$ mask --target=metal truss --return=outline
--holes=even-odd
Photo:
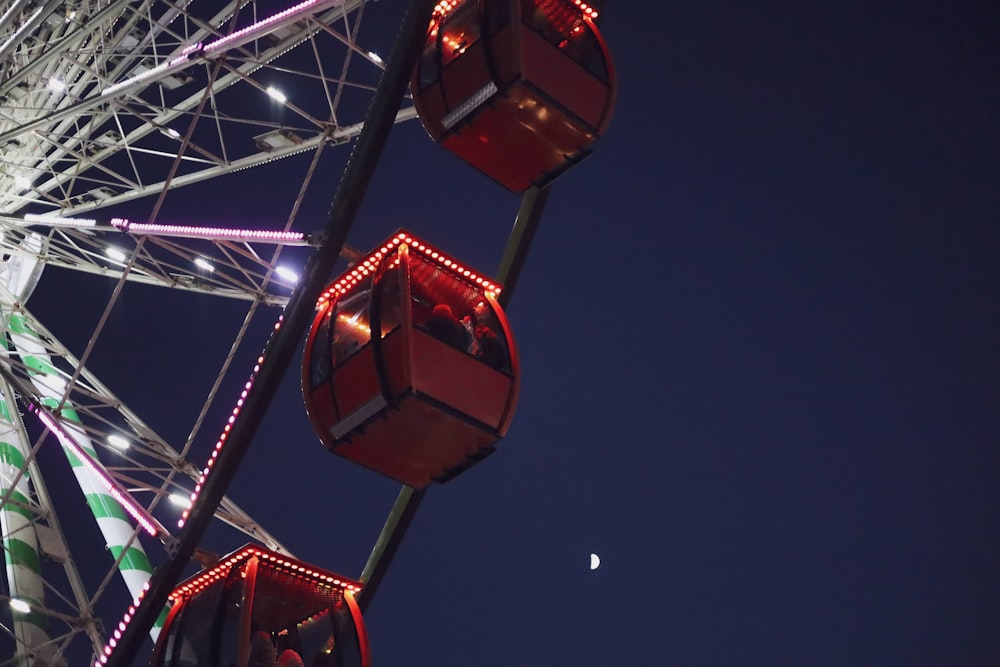
[[[190,450],[258,308],[285,305],[296,279],[277,272],[282,245],[317,245],[319,239],[288,233],[322,152],[359,136],[383,65],[380,57],[358,43],[362,17],[374,0],[234,0],[226,4],[204,0],[10,0],[0,11],[0,331],[0,399],[9,414],[0,423],[15,455],[0,454],[0,535],[7,562],[6,586],[0,587],[0,664],[72,665],[102,650],[129,599],[118,572],[132,547],[145,543],[151,558],[161,562],[175,544],[168,498],[189,496],[202,473],[203,453]],[[87,360],[121,291],[130,282],[247,302],[248,312],[185,443],[167,443],[87,368]],[[155,227],[114,217],[118,204],[144,197],[158,197],[148,222],[154,222],[164,197],[180,187],[247,169],[258,168],[309,151],[313,160],[282,236],[267,238],[221,229]],[[93,447],[92,465],[110,486],[161,529],[152,539],[132,524],[125,549],[98,565],[80,555],[79,532],[97,541],[87,510],[60,516],[63,495],[81,490],[65,487],[65,467],[54,474],[38,456],[70,436]],[[70,271],[104,276],[118,283],[86,349],[76,357],[25,305],[44,267],[46,280],[71,277]],[[217,525],[287,554],[287,549],[227,496],[213,514]],[[41,593],[28,612],[12,613],[17,585],[27,591],[20,553],[26,543],[35,548]],[[35,267],[16,290],[6,272],[16,265]],[[395,122],[416,118],[411,105],[405,103]]]
[[[356,40],[366,0],[308,0],[279,13],[274,2],[235,0],[216,12],[211,3],[179,0],[112,1],[68,0],[61,2],[13,2],[0,20],[0,214],[27,210],[74,215],[260,165],[326,145],[345,143],[358,135],[382,62],[378,55],[359,46]],[[282,94],[274,82],[284,82],[296,90],[309,89],[309,95]],[[399,113],[399,121],[416,116],[410,106]]]
[[[209,227],[207,233],[195,235],[204,227],[180,228],[177,236],[132,233],[123,225],[118,228],[92,220],[93,225],[87,227],[55,226],[27,221],[22,218],[0,216],[0,250],[7,259],[19,256],[38,261],[48,266],[183,291],[213,295],[277,306],[285,305],[295,277],[274,272],[272,245],[312,245],[312,239],[306,234],[284,234],[282,240],[243,240],[228,238]],[[31,234],[42,239],[37,251],[24,242]]]
[[[24,301],[48,261],[67,268],[100,267],[100,251],[108,246],[100,229],[52,228],[48,237],[14,224],[4,231],[4,261],[0,274],[0,337],[3,341],[0,368],[1,421],[8,426],[0,441],[0,538],[8,563],[7,601],[14,601],[18,578],[34,577],[38,580],[30,614],[45,631],[42,642],[19,630],[16,614],[12,625],[0,622],[0,646],[15,649],[0,658],[0,664],[66,664],[66,657],[81,658],[81,642],[87,654],[101,650],[107,639],[104,620],[114,616],[126,601],[117,572],[125,554],[112,552],[102,566],[89,562],[86,573],[74,556],[64,524],[74,524],[78,540],[81,524],[94,521],[84,512],[61,517],[53,507],[49,493],[51,472],[39,464],[38,453],[44,443],[59,448],[53,427],[93,450],[89,456],[112,488],[159,527],[156,561],[165,559],[176,541],[170,531],[177,512],[166,500],[186,500],[197,483],[205,452],[192,454],[191,447],[229,365],[227,359],[186,442],[173,448],[106,386],[26,308]],[[273,266],[247,246],[216,239],[204,240],[196,255],[182,244],[191,238],[150,238],[147,248],[141,244],[111,273],[121,279],[127,266],[145,282],[163,281],[169,267],[208,257],[218,264],[220,277],[214,285],[179,287],[254,300],[250,313],[266,300]],[[287,553],[286,548],[237,504],[226,497],[215,512],[215,519],[255,541]],[[65,468],[57,469],[61,497],[74,490],[65,488]],[[25,560],[35,560],[29,572],[17,573],[12,567]],[[138,542],[140,530],[129,525],[128,545]],[[231,349],[239,347],[249,322],[249,315]],[[24,559],[25,544],[30,544],[37,555]],[[101,538],[95,527],[84,532]],[[242,276],[244,283],[221,275]],[[42,410],[54,424],[43,423]],[[63,257],[77,256],[75,266]]]
[[[117,220],[118,227],[93,220],[59,218],[50,222],[32,219],[0,217],[0,247],[4,260],[0,274],[0,334],[8,351],[0,360],[0,389],[22,444],[19,465],[2,468],[5,493],[0,494],[0,513],[31,514],[30,526],[5,524],[0,537],[10,558],[16,558],[9,544],[30,532],[38,543],[39,574],[46,597],[31,612],[45,619],[47,642],[26,647],[16,631],[0,621],[0,638],[7,634],[14,651],[9,664],[21,663],[27,655],[28,664],[62,664],[62,657],[81,653],[76,647],[83,641],[91,652],[101,650],[107,639],[103,620],[120,612],[124,600],[113,557],[108,558],[98,574],[81,572],[48,494],[46,479],[51,472],[38,464],[36,455],[46,436],[29,442],[29,430],[39,434],[42,425],[26,406],[49,405],[51,417],[68,430],[76,428],[95,451],[94,458],[119,490],[153,519],[165,512],[176,521],[176,509],[163,502],[172,496],[185,500],[198,482],[205,453],[191,454],[191,447],[258,306],[283,304],[294,281],[275,272],[280,245],[309,245],[312,241],[304,234],[190,227],[153,226]],[[250,310],[187,441],[173,448],[91,372],[24,304],[43,267],[56,267],[50,274],[68,276],[67,270],[108,276],[122,284],[135,282],[250,302]],[[215,519],[257,542],[287,553],[287,549],[235,502],[226,497],[215,512]],[[157,561],[166,558],[175,540],[167,529],[155,537],[162,543]],[[19,294],[7,289],[19,267],[30,276],[21,280]],[[15,495],[9,491],[20,479],[30,480],[30,493]],[[37,348],[28,350],[18,346],[16,337],[29,335]],[[59,391],[47,395],[39,388],[39,375]],[[84,515],[63,518],[63,522],[93,521]],[[8,581],[8,595],[13,598],[13,583]],[[99,325],[92,338],[95,342],[102,331]],[[166,516],[158,525],[171,526]],[[139,539],[137,527],[129,539]],[[152,226],[163,235],[147,232]],[[113,249],[123,254],[108,256]]]
[[[164,516],[160,525],[169,527],[176,519],[176,510],[167,501],[172,497],[186,499],[199,478],[199,465],[189,460],[190,441],[179,449],[172,447],[95,376],[6,290],[0,290],[0,304],[6,330],[31,329],[35,339],[41,342],[50,373],[57,374],[69,383],[64,401],[51,412],[65,429],[80,428],[92,444],[110,479],[151,517]],[[43,433],[34,443],[21,468],[6,474],[30,478],[33,492],[27,500],[8,496],[0,499],[0,511],[8,503],[16,503],[21,511],[30,513],[41,544],[42,563],[41,574],[46,592],[45,603],[32,611],[47,618],[52,657],[70,654],[72,641],[87,641],[93,650],[100,650],[106,639],[100,616],[121,607],[121,592],[114,593],[118,584],[113,556],[109,556],[100,577],[82,575],[56,513],[51,508],[45,471],[37,464],[37,449],[54,437]],[[46,404],[46,398],[32,385],[32,377],[39,375],[38,353],[31,356],[11,354],[5,358],[0,385],[9,406],[21,406],[14,416],[24,442],[30,441],[25,423],[36,419],[25,406]],[[270,548],[288,552],[282,544],[232,500],[226,497],[216,513],[216,519]],[[172,539],[168,532],[157,537],[168,550]],[[87,517],[64,518],[81,524]],[[36,420],[32,430],[38,434],[41,424]],[[1,535],[5,544],[11,536],[5,533]],[[109,603],[102,602],[111,590]],[[138,539],[138,527],[132,539]]]

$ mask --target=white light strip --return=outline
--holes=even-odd
[[[201,49],[201,43],[196,43],[185,48],[180,55],[166,61],[155,67],[142,73],[124,80],[101,91],[101,96],[108,96],[163,73],[168,70],[184,64],[188,61],[191,53]]]
[[[44,224],[52,226],[75,227],[94,227],[98,224],[96,219],[74,218],[61,217],[56,215],[48,214],[35,214],[29,213],[24,215],[24,220],[31,223]]]

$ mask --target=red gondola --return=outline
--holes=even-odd
[[[216,565],[177,586],[169,598],[173,605],[154,649],[151,667],[204,667],[222,665],[243,667],[371,667],[368,640],[360,610],[354,598],[362,584],[255,545],[249,545],[220,559]]]
[[[589,153],[588,147],[603,133],[610,119],[617,89],[612,59],[593,21],[598,13],[581,0],[445,0],[437,4],[429,29],[423,55],[410,82],[415,106],[425,128],[436,142],[514,192],[522,192],[532,185],[544,186]]]
[[[493,451],[496,442],[506,433],[514,411],[518,386],[518,365],[515,345],[505,315],[495,299],[501,287],[405,231],[393,236],[324,291],[306,344],[302,381],[308,412],[317,434],[330,451],[418,489],[435,480],[443,483]]]

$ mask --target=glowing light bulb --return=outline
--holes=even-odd
[[[281,278],[286,281],[291,283],[295,283],[298,281],[299,277],[297,273],[288,268],[283,266],[275,267],[275,273]]]
[[[267,94],[271,97],[278,102],[283,104],[287,101],[287,97],[279,90],[269,85],[266,90]]]
[[[120,450],[127,450],[130,446],[130,442],[125,438],[116,434],[111,434],[106,437],[108,444]]]

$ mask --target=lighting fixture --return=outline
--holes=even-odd
[[[105,249],[105,253],[107,257],[115,261],[124,263],[127,258],[127,254],[121,249],[114,246],[109,246]]]
[[[130,442],[125,438],[116,434],[109,434],[107,437],[107,443],[113,447],[120,450],[127,450],[130,446]]]
[[[214,265],[205,259],[200,257],[194,258],[194,264],[200,269],[209,273],[214,272]]]
[[[283,266],[275,267],[275,272],[278,276],[284,280],[293,284],[297,282],[299,277],[297,273],[288,268]]]
[[[267,94],[279,103],[286,103],[287,98],[281,91],[269,85],[266,90]]]

